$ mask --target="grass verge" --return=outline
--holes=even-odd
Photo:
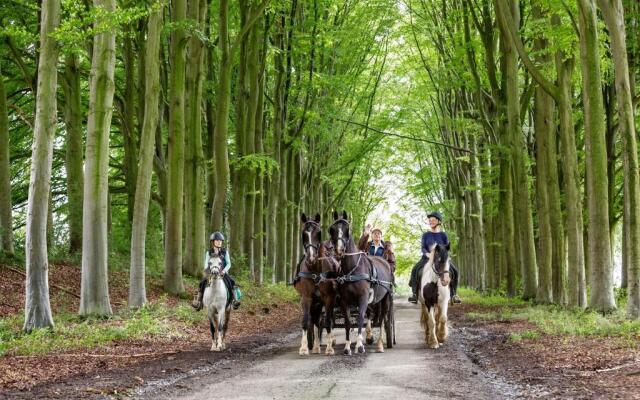
[[[185,335],[185,328],[200,325],[205,317],[202,312],[198,313],[191,308],[190,301],[179,301],[163,296],[139,309],[131,310],[124,305],[109,318],[85,318],[73,313],[54,313],[55,328],[51,329],[38,329],[29,334],[22,333],[23,318],[20,314],[0,319],[0,357],[8,355],[40,355],[82,349],[93,349],[117,341],[165,338],[163,339],[179,338]],[[297,296],[293,288],[280,284],[271,284],[260,286],[244,284],[243,309],[250,311],[257,308],[285,302],[297,302]]]
[[[606,316],[591,310],[569,309],[554,305],[536,305],[518,298],[510,298],[492,295],[485,296],[478,292],[465,288],[460,288],[460,294],[463,298],[465,303],[481,307],[471,312],[467,312],[466,316],[472,319],[494,321],[525,320],[535,325],[538,332],[531,331],[516,333],[510,340],[518,341],[524,338],[533,338],[533,333],[537,334],[541,333],[559,335],[598,336],[602,337],[615,336],[627,339],[640,339],[640,321],[627,319],[625,313],[625,303],[621,302],[617,311]]]

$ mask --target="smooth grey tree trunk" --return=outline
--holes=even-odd
[[[204,216],[205,212],[204,201],[205,184],[204,175],[204,160],[202,134],[202,72],[204,51],[201,40],[194,34],[189,40],[186,58],[190,61],[186,64],[185,105],[185,172],[184,176],[185,196],[185,243],[183,269],[188,274],[199,277],[203,270],[202,260],[206,243],[204,225]],[[189,19],[203,30],[206,17],[206,1],[193,1],[189,2]]]
[[[624,9],[621,0],[597,0],[609,32],[615,69],[615,83],[618,102],[619,122],[620,132],[623,137],[624,148],[623,153],[624,183],[624,220],[627,244],[623,246],[623,256],[627,262],[627,285],[628,293],[627,314],[634,319],[640,319],[640,180],[638,160],[638,155],[633,98],[630,80],[625,27]]]
[[[82,270],[80,315],[110,315],[112,312],[109,300],[108,277],[108,178],[109,152],[109,136],[111,124],[114,92],[115,50],[115,31],[103,31],[94,37],[92,64],[90,80],[90,93],[89,114],[87,126],[87,139],[84,196],[83,221]],[[114,13],[116,8],[115,0],[94,0],[94,7],[103,9],[108,13]]]
[[[8,118],[5,87],[4,86],[4,78],[0,70],[0,249],[5,255],[14,256],[12,217],[11,187],[10,178],[9,145]]]
[[[68,217],[69,233],[69,252],[74,253],[80,251],[82,247],[82,212],[84,179],[83,164],[83,154],[82,105],[82,96],[80,84],[79,58],[77,54],[66,55],[65,63],[63,91],[65,99],[64,114],[66,129],[66,153],[65,166],[67,178]]]
[[[592,277],[591,281],[592,285],[589,306],[597,311],[605,313],[616,309],[613,287],[613,270],[609,232],[609,217],[608,213],[609,201],[607,189],[608,181],[606,163],[607,158],[605,142],[604,115],[598,33],[596,10],[594,0],[578,0],[578,23],[580,34],[580,48],[583,89],[583,97],[585,121],[586,186],[587,208],[589,221],[588,230],[589,255],[587,260]]]
[[[145,59],[147,70],[145,77],[145,109],[141,135],[138,170],[135,195],[132,230],[130,272],[129,307],[136,308],[146,304],[145,273],[145,244],[148,213],[151,190],[154,151],[155,147],[155,134],[158,123],[159,113],[159,95],[160,91],[159,72],[160,68],[159,61],[160,36],[162,30],[163,8],[158,8],[151,13],[149,17]]]
[[[50,35],[60,23],[60,0],[43,0],[41,12],[40,50],[38,66],[38,74],[34,136],[30,177],[26,237],[26,275],[24,332],[30,332],[34,329],[54,326],[49,299],[47,241],[47,217],[49,206],[51,171],[57,114],[57,102],[56,97],[58,45]]]
[[[220,71],[217,90],[217,97],[216,122],[214,141],[214,164],[216,179],[216,185],[211,217],[211,221],[210,225],[212,229],[224,231],[224,212],[229,184],[229,175],[230,177],[227,140],[230,96],[231,64],[229,44],[228,21],[228,15],[229,9],[228,0],[220,0],[219,9],[219,37],[218,44],[220,51]]]
[[[165,260],[164,287],[165,291],[171,294],[179,294],[185,292],[182,280],[183,228],[184,183],[185,135],[184,127],[185,81],[185,49],[187,41],[183,25],[186,19],[186,13],[187,7],[186,0],[175,0],[173,4],[172,14],[173,22],[177,25],[172,35],[171,44],[171,66],[170,91],[168,159],[167,202],[165,233]]]

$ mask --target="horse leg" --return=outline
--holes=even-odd
[[[325,355],[334,355],[334,351],[333,347],[334,337],[332,330],[333,318],[333,310],[334,304],[333,299],[329,299],[324,301],[325,307],[325,326],[327,333],[327,343],[325,351]]]
[[[214,322],[209,317],[209,324],[211,335],[212,340],[212,344],[211,351],[216,351],[216,346],[215,337],[216,331],[214,326]]]
[[[367,295],[362,297],[359,305],[358,326],[358,333],[356,345],[356,349],[358,353],[365,354],[365,348],[363,342],[362,330],[364,325],[365,314],[367,310],[368,300],[368,290]]]
[[[221,350],[225,350],[226,348],[226,341],[225,343],[226,338],[226,334],[228,330],[228,327],[230,319],[230,307],[229,309],[227,305],[227,308],[225,308],[223,326],[222,330],[221,345]]]
[[[350,346],[351,345],[350,338],[351,321],[350,320],[350,309],[346,304],[346,300],[343,299],[341,305],[342,312],[344,316],[345,320],[345,343],[344,354],[351,356],[352,352]]]
[[[217,343],[217,351],[225,350],[224,349],[224,344],[223,340],[224,334],[225,316],[224,313],[219,313],[218,316],[218,322]]]
[[[310,308],[310,300],[303,298],[302,301],[303,314],[302,327],[302,333],[301,344],[299,350],[299,355],[304,356],[309,355],[308,343],[307,338],[307,333],[309,320]]]
[[[437,339],[440,343],[444,343],[448,337],[448,328],[447,324],[448,318],[447,314],[448,310],[448,300],[442,301],[438,308],[438,318],[437,335]]]
[[[366,326],[365,330],[366,338],[366,343],[370,345],[371,344],[373,344],[374,340],[372,328],[372,325],[371,318],[367,318]]]
[[[376,352],[382,353],[384,350],[383,339],[382,341],[383,335],[385,322],[389,317],[389,302],[390,302],[389,298],[390,294],[387,294],[384,299],[381,303],[379,310],[380,310],[379,319],[378,317],[379,323],[379,335],[378,340],[376,346]]]
[[[436,322],[434,314],[435,314],[435,306],[430,306],[428,312],[427,319],[428,335],[427,342],[427,346],[434,349],[438,349],[438,343],[436,335]]]
[[[314,340],[312,352],[314,354],[320,354],[321,350],[320,349],[320,342],[319,325],[315,324],[314,325]]]
[[[210,318],[210,322],[213,328],[212,337],[212,344],[211,351],[218,351],[220,350],[218,346],[218,339],[221,333],[219,327],[219,315],[215,312],[214,312],[211,319]]]

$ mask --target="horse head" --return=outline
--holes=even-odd
[[[341,257],[346,252],[349,241],[351,241],[351,232],[350,225],[346,211],[343,212],[341,217],[335,210],[333,214],[334,221],[329,230],[330,239],[333,246],[338,257]]]
[[[301,229],[301,240],[304,248],[305,256],[309,263],[314,263],[318,255],[321,242],[321,228],[319,224],[321,219],[320,214],[315,215],[314,219],[308,219],[306,215],[302,212],[301,217],[302,226]]]
[[[221,256],[211,256],[208,262],[207,269],[209,285],[212,285],[215,281],[221,277],[223,269],[223,264]]]
[[[318,252],[319,259],[323,260],[321,267],[321,273],[333,273],[337,274],[341,273],[340,263],[335,259],[333,250],[333,246],[330,240],[328,240],[321,243]]]
[[[450,260],[447,246],[436,244],[432,250],[430,258],[433,262],[431,263],[433,271],[439,277],[442,282],[443,286],[449,285],[450,278],[449,274],[450,268],[449,269]]]

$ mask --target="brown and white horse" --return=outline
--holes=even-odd
[[[450,261],[448,252],[446,247],[436,244],[433,248],[429,256],[429,260],[424,269],[422,275],[419,293],[419,301],[421,305],[421,323],[425,331],[425,339],[427,347],[435,349],[445,342],[448,336],[447,316],[450,293],[449,285],[450,281]]]
[[[304,249],[304,255],[299,265],[294,285],[301,298],[301,305],[303,313],[301,346],[300,344],[299,355],[308,355],[310,346],[314,354],[320,353],[321,319],[323,305],[325,309],[325,319],[324,323],[328,336],[325,354],[334,355],[333,344],[334,339],[332,331],[333,314],[337,285],[335,281],[338,264],[331,256],[326,243],[321,242],[320,214],[316,214],[315,218],[311,220],[303,213],[301,217],[301,239]]]
[[[368,257],[363,251],[358,251],[351,234],[350,224],[347,219],[347,213],[343,212],[341,217],[334,211],[334,221],[329,230],[330,238],[335,250],[335,254],[340,261],[340,273],[338,278],[341,309],[345,319],[345,342],[344,355],[351,355],[350,328],[350,306],[354,305],[358,307],[358,334],[356,342],[356,352],[365,353],[362,333],[365,317],[370,305],[377,320],[382,321],[389,317],[392,292],[393,278],[389,264],[383,259],[379,257]],[[376,351],[383,352],[382,337],[382,322],[381,325],[381,333],[377,344]]]

